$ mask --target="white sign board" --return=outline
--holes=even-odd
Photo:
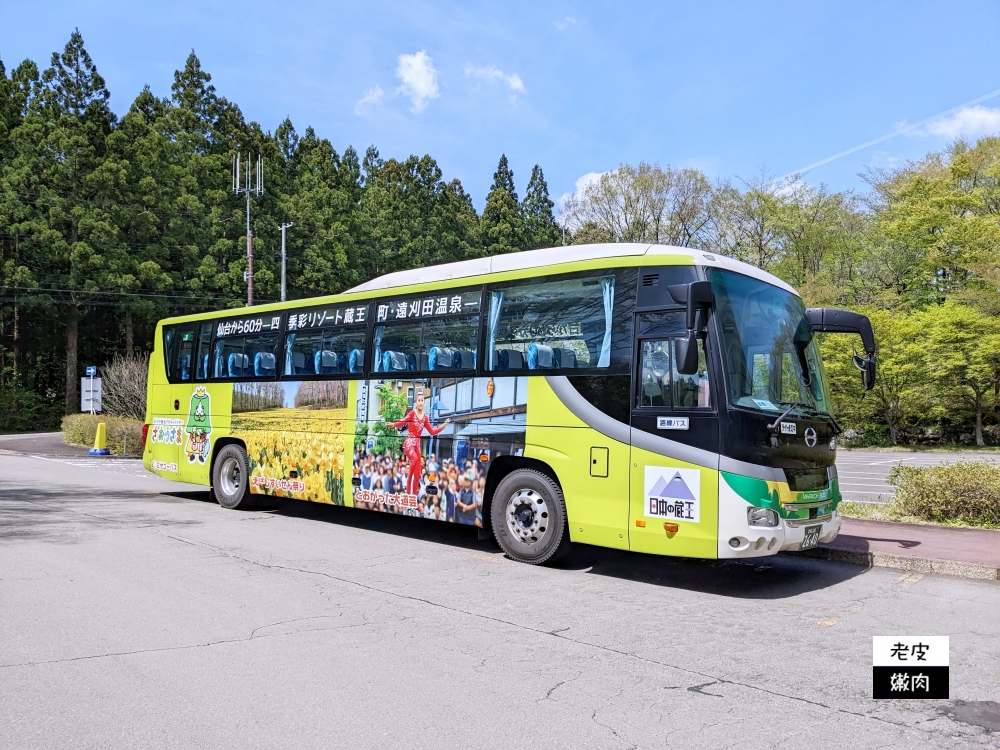
[[[81,412],[102,412],[102,401],[101,378],[96,377],[92,378],[84,376],[81,380]]]
[[[689,417],[657,417],[657,428],[663,430],[689,430]]]

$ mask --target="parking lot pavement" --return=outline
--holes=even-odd
[[[152,477],[115,473],[110,464],[80,465],[4,455],[0,465],[0,747],[321,747],[384,748],[637,747],[995,747],[1000,681],[1000,584],[874,569],[788,556],[743,563],[660,558],[580,546],[557,568],[537,568],[510,562],[468,527],[288,501],[267,512],[231,512],[210,502],[205,490]],[[871,701],[872,635],[951,635],[951,701]]]
[[[958,452],[842,450],[837,453],[836,461],[841,491],[845,500],[860,502],[886,502],[892,499],[895,493],[895,487],[887,482],[891,469],[898,464],[917,466],[932,466],[945,461],[1000,461],[1000,453],[994,453],[974,451]]]
[[[0,435],[0,453],[14,452],[18,453],[65,457],[87,456],[89,448],[78,446],[68,445],[64,443],[61,433],[57,432]]]

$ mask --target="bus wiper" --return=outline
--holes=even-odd
[[[780,423],[790,412],[796,408],[802,408],[813,414],[829,418],[835,431],[835,435],[841,434],[843,430],[832,413],[818,409],[814,406],[804,402],[791,402],[779,401],[778,404],[783,405],[788,405],[786,411],[782,414],[772,423],[767,425],[767,428],[772,431],[777,432]]]
[[[778,417],[771,423],[767,425],[767,429],[776,432],[778,431],[780,422],[786,418],[795,408],[813,409],[813,407],[806,403],[802,402],[783,402],[779,401],[778,403],[782,405],[788,404],[788,408]]]

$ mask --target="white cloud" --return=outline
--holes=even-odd
[[[567,202],[574,197],[579,199],[588,185],[597,183],[605,172],[589,172],[578,178],[575,182],[575,191],[571,193],[563,193],[556,201],[556,205],[559,212],[562,213]],[[562,217],[557,217],[558,222]]]
[[[384,92],[382,88],[376,84],[356,103],[354,110],[356,115],[367,115],[372,105],[376,104],[382,101],[384,97]]]
[[[1000,108],[991,108],[978,105],[969,107],[965,107],[950,115],[933,120],[919,129],[912,132],[918,135],[932,135],[952,139],[961,136],[973,137],[1000,133]]]
[[[884,167],[893,168],[897,167],[902,160],[901,157],[895,156],[884,150],[875,150],[872,155],[870,165],[877,167]]]
[[[568,16],[563,19],[555,22],[555,26],[559,31],[563,31],[569,27],[579,25],[579,21],[575,17],[571,16]]]
[[[407,96],[411,99],[412,105],[411,111],[418,113],[425,109],[429,100],[436,98],[440,95],[437,79],[438,73],[434,67],[432,58],[423,50],[413,54],[399,54],[396,74],[401,82],[398,92]]]
[[[517,73],[512,73],[508,74],[493,65],[477,68],[470,65],[465,68],[465,74],[467,78],[472,78],[488,82],[504,82],[515,97],[518,94],[525,94],[526,90],[523,81]]]

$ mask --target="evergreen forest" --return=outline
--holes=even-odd
[[[822,344],[839,417],[855,444],[997,444],[1000,435],[1000,136],[957,142],[918,161],[864,174],[866,190],[837,192],[793,178],[710,179],[698,170],[642,163],[608,171],[568,199],[557,222],[541,166],[535,165],[520,198],[506,156],[501,156],[481,214],[458,179],[448,180],[432,156],[385,157],[374,147],[341,150],[307,126],[300,134],[288,118],[268,132],[217,92],[193,51],[165,96],[144,88],[121,117],[110,110],[108,90],[78,31],[44,69],[29,59],[10,69],[0,63],[0,431],[55,429],[62,414],[78,411],[82,365],[106,363],[114,353],[151,350],[155,322],[163,317],[246,304],[246,201],[232,191],[233,154],[260,154],[264,165],[265,193],[252,201],[254,302],[279,300],[281,223],[293,223],[287,234],[288,299],[334,293],[389,271],[562,244],[593,242],[650,242],[693,247],[737,258],[772,272],[799,289],[807,305],[846,307],[871,315],[880,351],[877,388],[863,397],[848,337],[826,336]]]

